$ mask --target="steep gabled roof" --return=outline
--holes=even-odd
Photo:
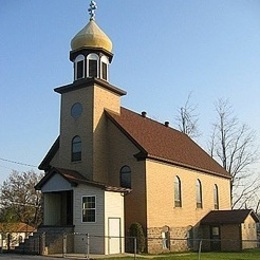
[[[105,184],[97,182],[91,181],[86,178],[78,172],[73,170],[65,169],[61,168],[53,167],[40,181],[35,187],[36,190],[41,190],[41,189],[51,178],[54,174],[59,174],[73,186],[75,186],[79,184],[84,184],[97,187],[107,191],[121,192],[126,193],[130,192],[130,189],[119,187],[109,186]]]
[[[50,163],[52,159],[58,150],[59,148],[60,139],[59,136],[58,136],[54,143],[42,161],[38,167],[41,170],[48,170],[50,167]]]
[[[164,125],[127,109],[121,108],[120,114],[117,114],[110,111],[106,111],[106,114],[111,121],[132,141],[141,152],[135,156],[139,159],[150,158],[171,163],[179,166],[201,171],[212,174],[228,178],[230,178],[230,174],[213,159],[199,146],[190,138],[186,134]]]
[[[110,111],[105,111],[108,117],[136,146],[141,152],[135,155],[137,159],[151,158],[157,160],[167,162],[175,165],[216,175],[221,176],[226,178],[230,178],[230,174],[212,158],[199,146],[190,138],[185,134],[172,128],[136,113],[125,108],[121,108],[120,115]],[[59,148],[59,136],[41,163],[38,169],[49,170],[50,166],[50,162]]]
[[[243,223],[248,216],[251,215],[255,221],[255,222],[259,222],[259,220],[257,216],[253,210],[249,209],[242,209],[238,210],[217,210],[211,211],[202,219],[200,223],[203,225],[223,224],[238,224]]]

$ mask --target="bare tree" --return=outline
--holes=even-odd
[[[42,196],[40,192],[35,190],[34,187],[39,181],[42,177],[42,174],[37,174],[33,171],[23,172],[13,171],[7,180],[3,182],[3,185],[1,186],[0,195],[1,218],[2,222],[22,222],[33,226],[37,226],[41,223],[42,219]]]
[[[255,191],[260,187],[258,179],[253,179],[252,166],[257,160],[257,155],[255,147],[254,149],[255,136],[254,132],[245,124],[240,124],[239,120],[233,113],[232,108],[227,100],[219,99],[216,105],[217,119],[213,126],[213,130],[209,147],[211,156],[221,163],[221,165],[231,174],[231,190],[232,208],[239,208],[246,207]]]
[[[188,97],[184,105],[185,106],[180,107],[177,112],[178,113],[176,117],[177,124],[180,131],[193,138],[198,137],[200,134],[198,127],[198,115],[195,113],[198,106],[191,104],[191,94],[193,93],[189,93]]]

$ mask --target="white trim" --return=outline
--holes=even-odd
[[[107,224],[108,232],[108,237],[109,235],[108,244],[108,251],[109,255],[112,254],[121,254],[122,252],[122,239],[121,230],[122,226],[121,221],[122,221],[120,217],[108,217],[108,226]],[[115,237],[111,236],[111,220],[118,220],[118,225],[119,223],[118,230],[118,238],[116,235]],[[113,246],[112,242],[118,242],[118,246],[119,252],[111,252],[112,246]]]
[[[87,56],[86,60],[87,64],[86,62],[87,66],[87,72],[86,74],[88,78],[89,76],[89,70],[90,66],[89,64],[89,60],[96,60],[97,62],[97,77],[99,77],[99,57],[98,55],[94,53],[91,53]]]
[[[77,68],[78,70],[77,66],[78,62],[83,61],[83,73],[82,78],[85,78],[85,56],[81,54],[79,55],[78,55],[74,61],[74,79],[76,80],[81,78],[77,78]]]
[[[85,195],[81,196],[81,223],[84,224],[93,224],[97,223],[97,204],[96,195]],[[83,221],[83,198],[87,198],[88,197],[94,197],[95,199],[95,209],[94,207],[95,211],[95,221],[93,222],[87,222]]]
[[[100,68],[101,66],[100,73],[100,78],[105,80],[108,81],[109,81],[109,60],[107,56],[102,56],[100,62]],[[107,79],[104,79],[102,75],[103,75],[103,71],[101,70],[103,70],[102,65],[102,63],[105,63],[107,66]]]
[[[174,180],[174,207],[177,208],[182,208],[182,182],[179,176],[177,175],[175,175]],[[176,188],[178,189],[176,194]],[[176,206],[176,204],[180,203],[178,204],[181,204]],[[176,196],[177,195],[179,196]]]

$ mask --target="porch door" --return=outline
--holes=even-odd
[[[120,229],[121,223],[121,219],[119,218],[109,218],[108,220],[108,224],[109,234],[108,232],[109,238],[109,254],[117,254],[121,253],[121,245],[120,241],[121,241],[120,235],[121,231],[120,233],[121,227]]]
[[[212,226],[211,229],[211,250],[214,251],[221,251],[221,241],[220,230],[220,226]]]

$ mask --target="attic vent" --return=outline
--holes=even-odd
[[[141,113],[142,117],[146,118],[147,113],[144,111]]]
[[[169,127],[169,121],[165,121],[164,125],[167,127]]]

